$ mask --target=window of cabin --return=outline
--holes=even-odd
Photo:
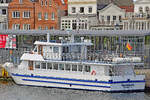
[[[59,64],[59,70],[64,70],[64,64]]]
[[[46,63],[41,63],[41,69],[46,69]]]
[[[70,71],[71,69],[71,65],[69,64],[65,64],[65,69],[66,71]]]
[[[52,63],[47,63],[47,69],[52,69]]]
[[[84,68],[85,73],[86,72],[90,72],[90,68],[91,69],[89,65],[85,65]]]
[[[55,64],[53,64],[53,69],[56,70],[58,70],[58,64],[53,63]]]
[[[40,69],[40,62],[35,62],[35,67],[36,69]]]
[[[78,71],[82,72],[83,68],[83,66],[82,65],[78,65]]]
[[[72,71],[77,71],[77,65],[74,65],[73,63],[72,67]]]
[[[59,47],[53,47],[53,53],[59,53]]]

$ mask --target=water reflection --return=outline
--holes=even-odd
[[[148,93],[141,92],[137,93],[109,93],[89,91],[71,90],[67,89],[63,89],[49,88],[38,87],[20,86],[14,84],[14,83],[11,83],[7,84],[0,84],[0,100],[150,100],[150,94]]]

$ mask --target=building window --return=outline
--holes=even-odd
[[[143,13],[143,8],[141,7],[139,7],[139,12],[142,13]]]
[[[84,7],[80,7],[80,13],[84,13]]]
[[[51,26],[50,29],[53,30],[55,29],[54,26]]]
[[[89,13],[92,13],[92,7],[89,7],[88,10]]]
[[[51,17],[52,20],[55,20],[55,14],[56,13],[52,12]]]
[[[40,69],[40,62],[35,62],[35,67],[36,69]]]
[[[53,5],[52,4],[51,0],[49,0],[49,6]]]
[[[145,7],[146,14],[147,13],[149,13],[149,7]]]
[[[76,13],[76,8],[74,7],[72,7],[72,13]]]
[[[61,0],[62,4],[64,5],[65,4],[64,0]]]
[[[121,23],[122,19],[122,16],[119,16],[119,20]]]
[[[39,20],[43,19],[40,17],[42,17],[42,13],[40,13],[42,12],[38,13],[38,20]]]
[[[23,24],[23,30],[30,30],[30,24]]]
[[[30,11],[24,11],[23,14],[23,18],[30,18]]]
[[[116,16],[113,16],[113,20],[116,20]]]
[[[20,18],[20,12],[19,11],[15,11],[13,12],[12,13],[12,17],[15,18]]]
[[[16,30],[20,30],[20,24],[13,24],[13,25],[12,29]]]
[[[45,6],[47,6],[47,0],[45,0]]]
[[[45,20],[48,20],[48,13],[45,13],[44,16]]]
[[[59,70],[64,70],[64,64],[59,64]]]
[[[48,26],[45,26],[45,30],[48,30]]]
[[[59,47],[54,47],[53,49],[53,53],[59,53]]]
[[[2,9],[2,15],[6,15],[6,9]]]
[[[41,6],[43,6],[43,0],[41,0]]]
[[[23,0],[19,0],[19,3],[22,4],[23,2]]]
[[[77,65],[72,65],[72,71],[77,71]]]
[[[110,21],[110,16],[107,16],[107,21]]]
[[[42,27],[40,26],[37,28],[40,30],[42,30]]]

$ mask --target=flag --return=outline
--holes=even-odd
[[[130,52],[132,50],[132,46],[128,43],[127,42],[126,47]]]

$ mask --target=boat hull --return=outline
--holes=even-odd
[[[33,71],[20,71],[15,69],[11,70],[8,69],[10,74],[12,77],[16,84],[23,85],[33,86],[48,87],[62,88],[73,89],[84,90],[99,91],[116,92],[134,91],[144,91],[145,85],[144,75],[137,75],[133,77],[129,76],[128,77],[124,76],[122,77],[120,76],[116,77],[106,76],[102,77],[98,76],[83,76],[79,77],[79,76],[68,75],[64,76],[58,74],[60,74],[59,72],[55,72],[55,75],[52,71],[51,74],[47,74],[39,71],[38,73]],[[84,78],[82,77],[86,77],[86,79]]]

